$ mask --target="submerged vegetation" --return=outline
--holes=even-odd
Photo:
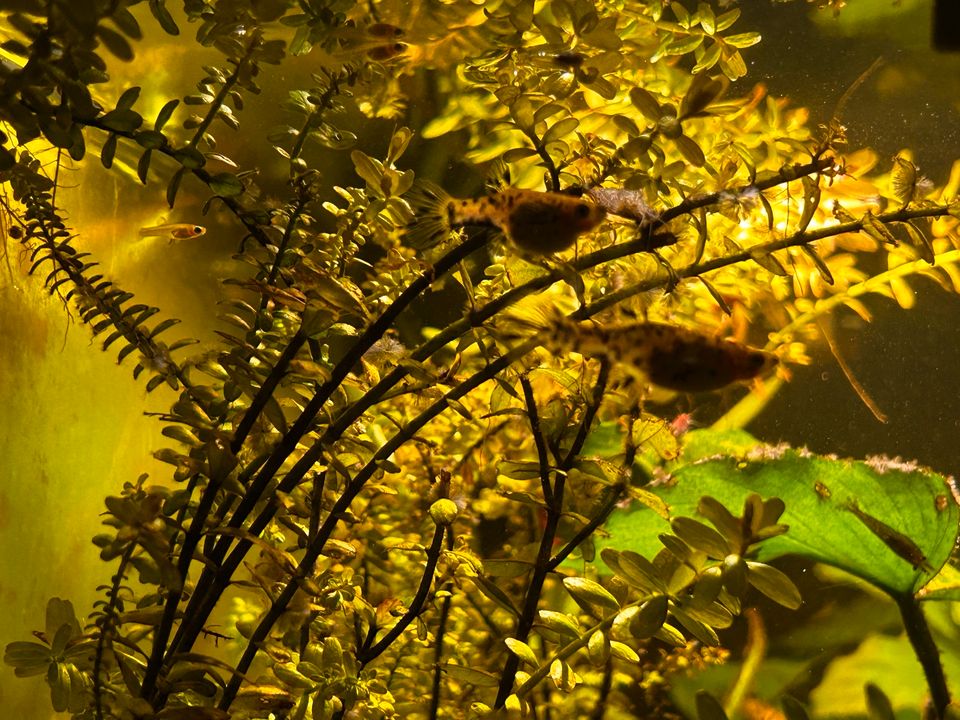
[[[172,467],[169,477],[130,478],[106,502],[105,531],[93,539],[112,574],[85,620],[67,600],[53,598],[35,640],[9,643],[4,658],[20,677],[45,676],[53,708],[86,719],[584,717],[798,718],[833,715],[946,717],[951,696],[943,666],[960,668],[952,611],[960,586],[951,558],[960,517],[953,481],[924,468],[889,459],[843,460],[761,442],[743,429],[828,335],[832,316],[841,306],[872,319],[864,295],[883,294],[909,310],[916,275],[960,291],[960,164],[947,179],[926,179],[905,150],[892,159],[845,146],[843,110],[857,88],[840,98],[830,123],[811,128],[806,111],[747,83],[744,53],[761,40],[730,3],[497,0],[436,2],[321,0],[148,1],[18,0],[4,9],[0,53],[0,204],[6,251],[153,392],[170,396],[158,458]],[[170,220],[125,230],[131,242],[206,243],[214,233],[202,217],[179,212],[188,197],[229,218],[235,248],[214,343],[176,336],[178,321],[107,273],[59,196],[65,167],[89,173],[96,162],[126,183],[143,183],[171,208]],[[199,60],[179,70],[198,79],[193,94],[165,99],[152,86],[120,87],[110,73],[190,30]],[[926,682],[880,688],[849,669],[850,658],[869,666],[871,642],[907,665],[912,647]],[[690,429],[703,392],[724,392],[728,412]],[[886,595],[898,609],[907,638],[894,647],[897,622],[881,610]],[[283,107],[263,107],[262,89],[284,84]],[[817,603],[822,585],[843,585],[842,602]],[[247,112],[277,124],[268,130],[244,123]],[[792,622],[809,643],[777,629]],[[329,180],[346,163],[351,183]]]

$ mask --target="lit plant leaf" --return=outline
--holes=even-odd
[[[570,616],[566,614],[554,611],[544,610],[540,610],[538,614],[539,619],[537,623],[558,633],[573,638],[579,637],[581,632],[579,627],[575,620]]]
[[[688,610],[679,606],[675,606],[672,610],[671,614],[680,624],[685,629],[695,638],[706,645],[711,646],[719,646],[719,639],[715,631],[709,625],[693,616]]]
[[[564,586],[571,595],[583,602],[594,605],[604,606],[613,609],[619,609],[620,605],[616,598],[608,591],[596,582],[580,577],[570,577],[563,580]]]
[[[835,281],[831,272],[825,261],[819,255],[815,249],[809,245],[801,245],[800,248],[814,263],[824,282],[828,285],[833,285]]]
[[[665,623],[662,628],[655,633],[654,637],[662,641],[675,647],[683,647],[688,643],[682,632],[672,625]]]
[[[550,142],[561,139],[579,126],[579,120],[571,117],[561,120],[550,128],[542,137],[542,143],[545,145]]]
[[[712,42],[709,46],[702,54],[692,69],[692,73],[701,73],[716,65],[720,58],[722,48],[719,42]]]
[[[868,462],[821,457],[788,449],[749,448],[746,435],[741,442],[731,442],[731,437],[707,431],[691,431],[687,447],[693,457],[708,457],[719,452],[741,456],[708,459],[681,467],[673,474],[673,483],[654,489],[678,516],[696,517],[701,498],[707,494],[728,508],[740,508],[751,491],[768,498],[779,497],[787,507],[779,521],[790,528],[787,532],[758,544],[755,559],[763,563],[790,553],[839,567],[894,595],[917,592],[934,574],[923,569],[923,564],[937,571],[944,566],[957,539],[960,513],[946,478],[923,467],[877,457]],[[595,539],[605,561],[611,548],[626,547],[651,558],[662,548],[657,535],[667,529],[664,521],[652,511],[640,509],[614,514],[605,526],[611,537]],[[883,523],[896,536],[873,531],[850,509],[853,501],[862,512]],[[946,586],[929,597],[960,597],[960,591]],[[830,488],[826,498],[816,491],[819,486]]]
[[[443,671],[451,677],[464,683],[468,683],[480,687],[496,687],[499,683],[499,676],[483,671],[452,663],[447,663],[442,666]]]
[[[523,662],[535,668],[540,665],[532,649],[525,643],[514,638],[506,638],[504,641],[510,651],[515,655]]]
[[[749,47],[758,43],[761,41],[761,35],[757,32],[747,32],[738,34],[730,35],[723,38],[724,42],[734,47],[742,49]]]
[[[706,553],[716,559],[722,559],[731,551],[725,538],[714,529],[689,517],[681,517],[674,518],[671,524],[672,531],[682,540],[691,547]]]
[[[594,665],[599,666],[604,664],[610,656],[610,641],[606,634],[602,630],[597,630],[590,635],[587,644],[587,650],[589,659]]]
[[[557,688],[568,692],[572,691],[576,686],[577,682],[576,675],[568,664],[559,659],[556,659],[551,663],[549,675]]]
[[[639,655],[634,650],[624,643],[617,641],[610,641],[610,654],[614,657],[632,663],[639,663],[640,659]]]
[[[793,582],[784,573],[766,564],[747,561],[747,582],[772,600],[789,609],[798,609],[802,601],[800,594]]]

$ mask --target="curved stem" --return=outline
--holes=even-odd
[[[434,578],[434,574],[440,557],[446,527],[437,523],[431,544],[427,551],[427,560],[416,595],[404,614],[382,638],[370,647],[357,654],[357,659],[361,669],[381,654],[392,642],[397,639],[422,611],[427,599]],[[370,635],[371,639],[377,629],[371,627]]]

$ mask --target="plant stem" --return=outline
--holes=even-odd
[[[601,364],[597,380],[594,386],[590,403],[585,409],[575,440],[554,475],[555,480],[551,492],[551,500],[546,503],[546,520],[531,578],[526,591],[523,604],[514,635],[517,640],[524,642],[532,629],[544,584],[548,575],[553,569],[551,562],[551,552],[563,510],[564,492],[566,476],[581,449],[603,397],[606,388],[611,366],[608,360],[604,359]],[[521,659],[515,654],[510,653],[504,666],[494,707],[499,708],[503,707],[514,683]]]
[[[396,622],[384,636],[371,647],[362,649],[356,656],[361,669],[381,654],[413,621],[422,611],[427,599],[434,578],[434,574],[440,557],[445,530],[445,526],[437,524],[431,544],[427,551],[427,563],[422,574],[420,583],[415,596],[404,615]],[[374,636],[376,629],[372,627],[370,631],[370,639]]]
[[[906,632],[917,658],[923,669],[930,692],[936,720],[940,720],[945,717],[946,709],[951,701],[939,655],[939,651],[934,641],[919,601],[910,592],[893,596],[901,613]]]

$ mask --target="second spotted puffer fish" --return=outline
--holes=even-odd
[[[773,354],[729,340],[721,339],[676,326],[651,322],[638,322],[606,326],[559,317],[552,319],[544,333],[544,346],[554,351],[573,351],[589,357],[604,358],[642,373],[653,385],[681,392],[700,392],[717,390],[735,382],[753,379],[773,368],[778,362]]]
[[[580,235],[597,227],[605,217],[605,209],[583,198],[561,193],[536,191],[508,187],[484,197],[463,199],[455,198],[433,183],[421,181],[412,203],[416,217],[407,235],[414,246],[427,246],[438,241],[453,229],[466,226],[485,226],[499,229],[511,245],[524,253],[540,256],[553,254],[570,248]]]

